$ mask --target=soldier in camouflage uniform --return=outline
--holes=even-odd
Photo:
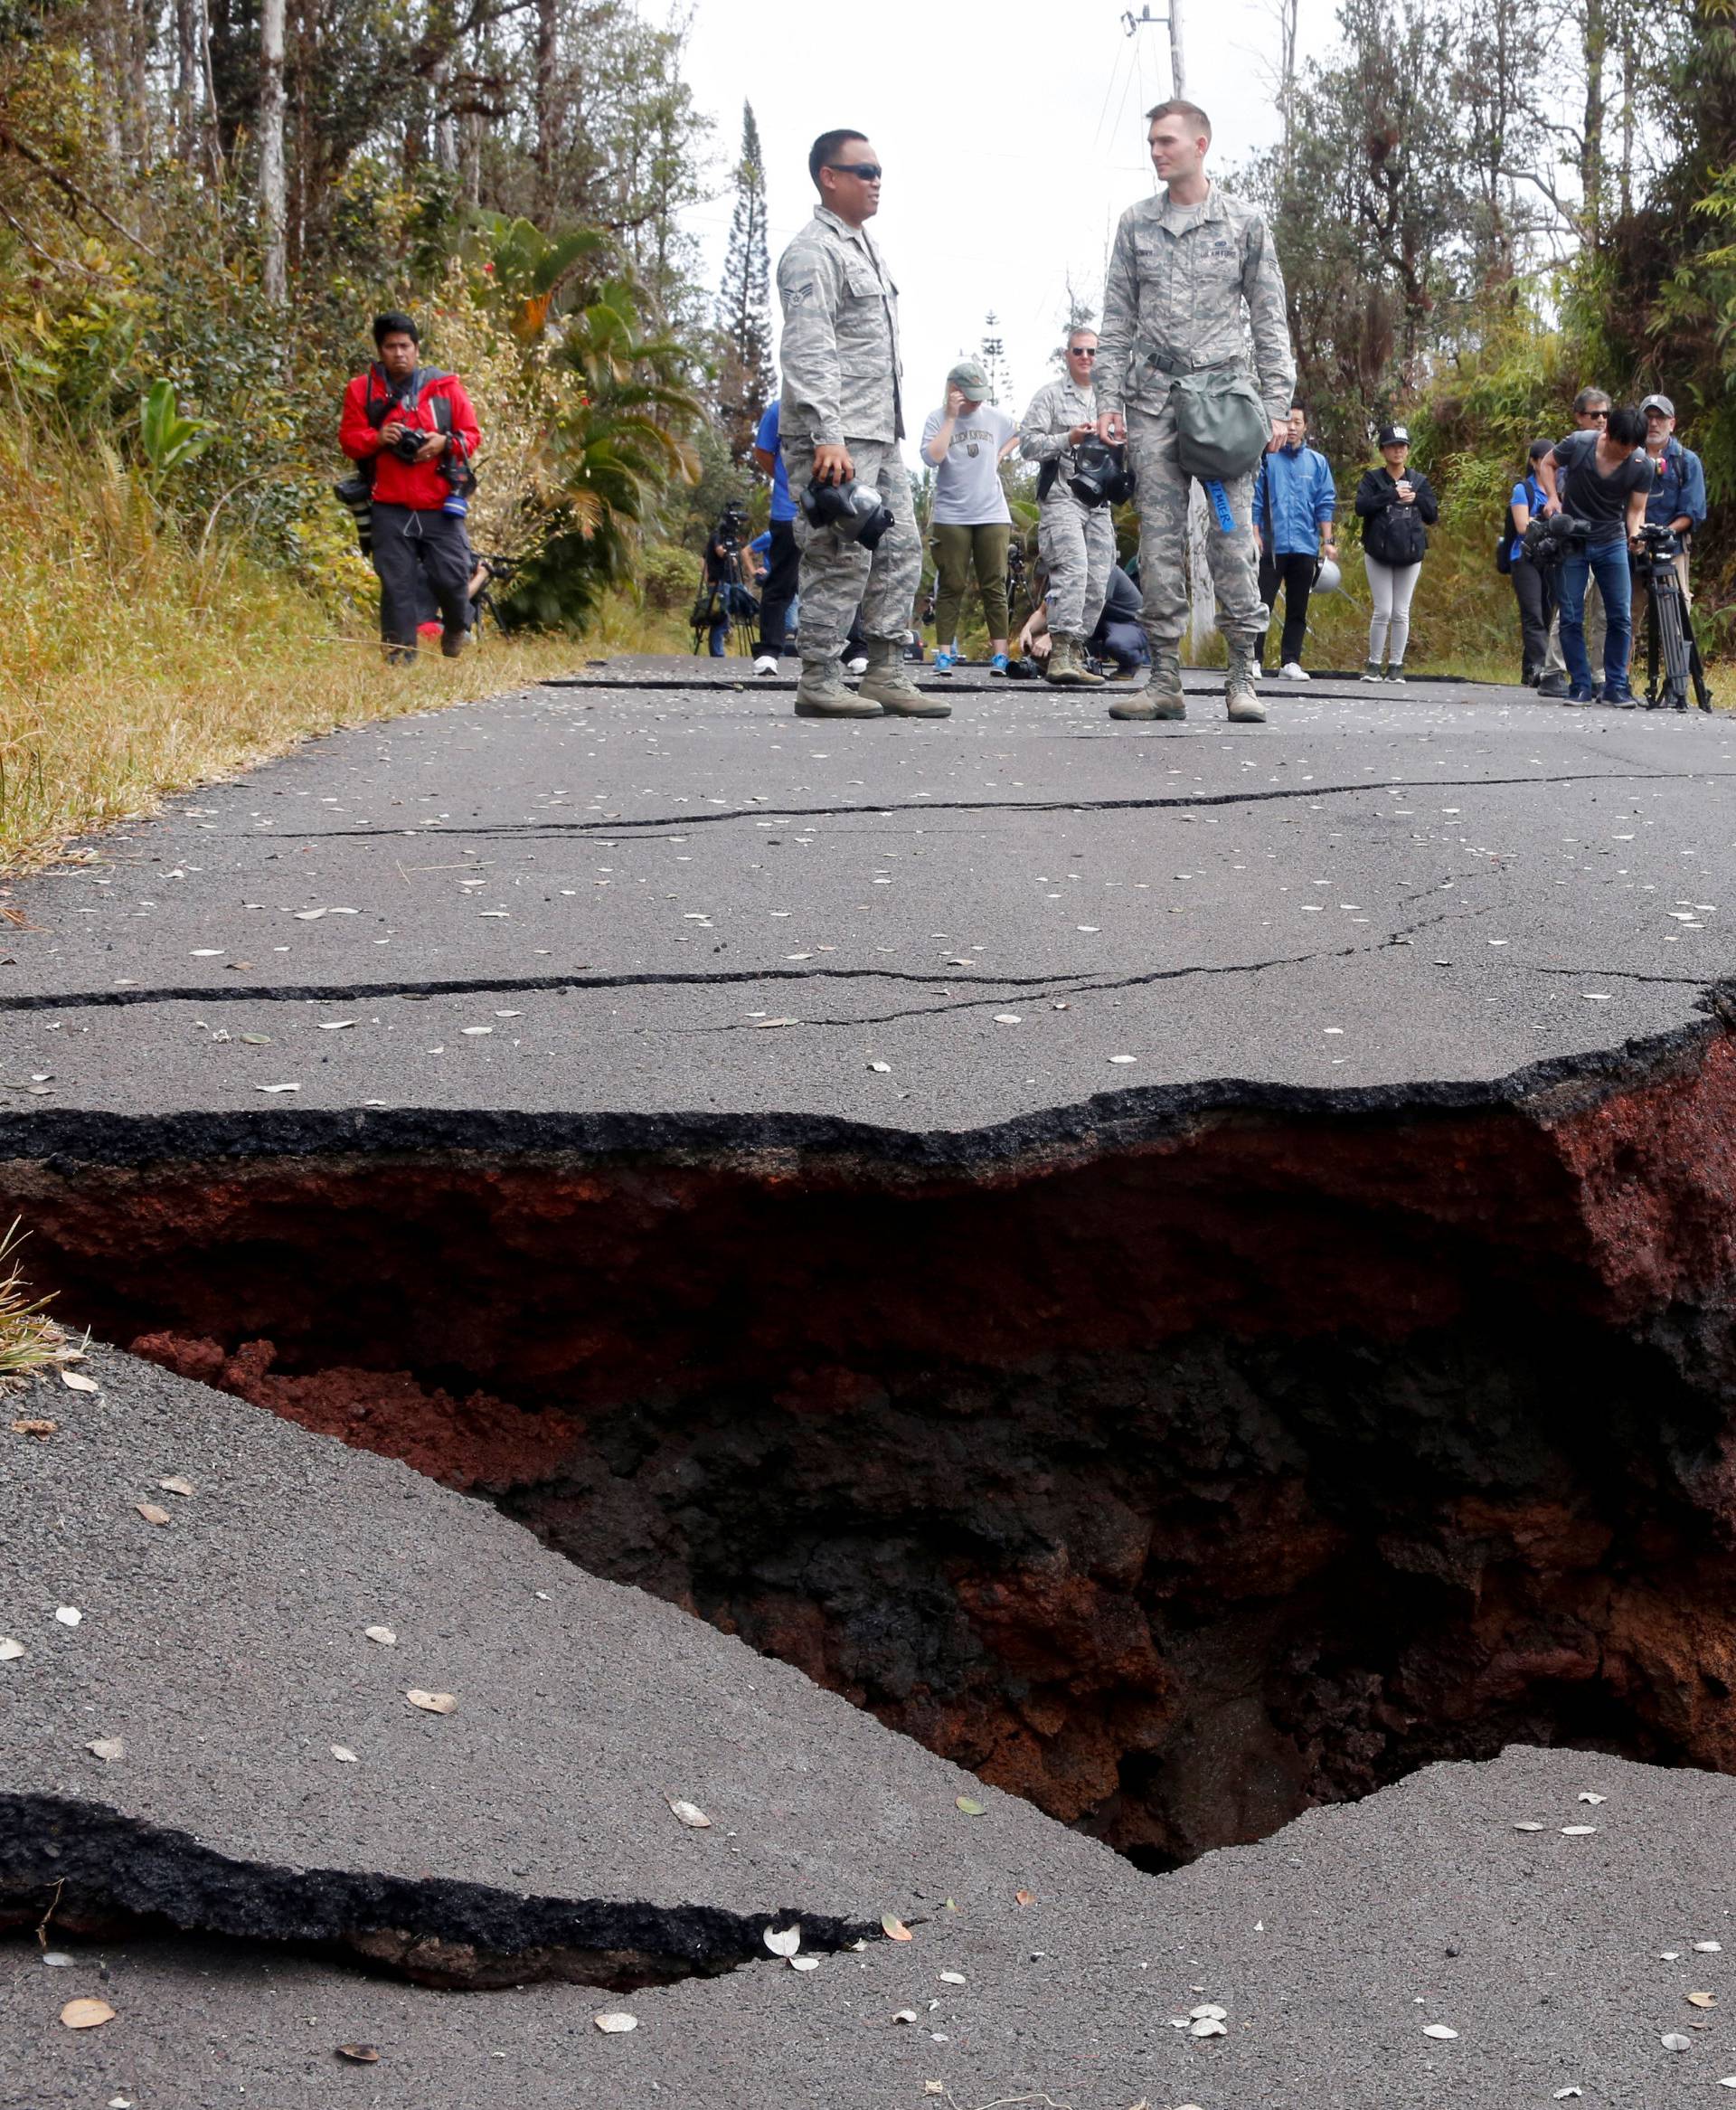
[[[844,128],[823,134],[811,149],[808,167],[822,201],[778,262],[777,281],[782,310],[780,435],[792,494],[798,497],[811,476],[838,485],[855,479],[879,492],[894,521],[872,553],[830,526],[816,526],[798,509],[793,529],[800,553],[800,639],[803,665],[795,709],[810,716],[948,715],[948,705],[923,695],[903,670],[901,653],[921,564],[920,542],[899,440],[903,437],[896,312],[897,291],[863,223],[878,211],[881,169],[863,136]],[[838,657],[859,601],[868,667],[856,693],[844,686]]]
[[[1048,572],[1047,620],[1052,642],[1044,674],[1047,680],[1063,686],[1098,685],[1102,678],[1085,667],[1083,648],[1100,616],[1115,557],[1115,535],[1109,506],[1084,506],[1068,487],[1079,442],[1096,434],[1099,412],[1092,381],[1097,334],[1083,327],[1070,332],[1065,349],[1066,374],[1038,391],[1019,428],[1022,458],[1046,465],[1041,475],[1052,478],[1039,505],[1039,553]]]
[[[1248,369],[1247,334],[1251,324],[1252,364],[1276,444],[1283,443],[1295,374],[1281,273],[1261,214],[1209,183],[1201,166],[1211,137],[1210,121],[1196,106],[1174,100],[1148,112],[1150,158],[1167,192],[1130,207],[1118,224],[1107,278],[1096,382],[1101,437],[1128,440],[1141,522],[1140,576],[1153,671],[1145,694],[1110,706],[1115,717],[1184,717],[1178,651],[1186,611],[1184,563],[1190,481],[1180,470],[1170,382],[1178,374],[1212,367]],[[1253,471],[1223,485],[1235,525],[1225,535],[1212,519],[1206,548],[1230,657],[1226,699],[1231,719],[1258,721],[1266,715],[1254,687],[1256,642],[1263,623],[1250,513]]]

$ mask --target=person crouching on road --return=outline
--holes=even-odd
[[[1039,464],[1039,553],[1049,580],[1046,601],[1051,647],[1043,669],[1046,680],[1062,686],[1097,685],[1102,678],[1086,667],[1083,653],[1101,614],[1117,549],[1110,506],[1087,506],[1069,488],[1080,443],[1096,439],[1098,413],[1093,379],[1098,339],[1094,330],[1080,327],[1070,332],[1064,347],[1065,373],[1035,394],[1018,429],[1022,458]]]
[[[394,310],[376,317],[372,328],[379,360],[347,385],[340,424],[340,446],[372,484],[372,561],[381,582],[381,633],[389,661],[404,664],[415,658],[421,598],[429,591],[439,610],[442,654],[457,658],[462,650],[468,620],[468,586],[474,563],[466,531],[466,496],[481,436],[469,398],[458,376],[419,364],[420,334],[412,317]]]
[[[1131,206],[1118,224],[1106,279],[1097,376],[1099,438],[1110,445],[1127,440],[1140,522],[1140,582],[1153,668],[1142,695],[1110,705],[1113,718],[1175,720],[1186,716],[1179,654],[1187,606],[1185,573],[1186,522],[1192,478],[1184,469],[1179,393],[1217,376],[1225,389],[1210,389],[1221,408],[1251,381],[1261,402],[1245,472],[1222,480],[1229,528],[1212,512],[1205,546],[1228,651],[1225,712],[1231,721],[1258,723],[1267,715],[1255,686],[1254,646],[1263,622],[1249,508],[1260,446],[1284,438],[1296,381],[1282,276],[1262,213],[1221,189],[1204,172],[1212,128],[1200,107],[1177,98],[1146,113],[1150,161],[1165,190]]]
[[[780,439],[792,493],[809,483],[879,499],[892,519],[871,550],[828,521],[810,517],[798,498],[795,532],[798,548],[801,667],[794,710],[804,716],[948,716],[949,705],[922,695],[904,669],[901,654],[921,563],[920,540],[899,442],[903,435],[897,321],[897,289],[865,227],[879,207],[882,168],[863,135],[847,127],[823,133],[811,147],[807,167],[820,197],[812,218],[778,259],[777,281],[782,314]],[[868,665],[854,694],[844,684],[838,658],[859,601]]]
[[[999,473],[1000,462],[1018,442],[1018,429],[1010,416],[986,401],[990,383],[980,362],[964,358],[947,375],[945,408],[929,412],[921,439],[921,459],[936,470],[931,523],[937,569],[935,673],[950,676],[958,658],[957,636],[966,590],[974,566],[990,641],[989,674],[1005,674],[1010,622],[1006,581],[1012,516]]]
[[[1426,526],[1438,519],[1438,502],[1426,477],[1409,468],[1410,439],[1406,426],[1386,423],[1377,436],[1383,466],[1365,472],[1356,494],[1355,510],[1363,522],[1364,563],[1373,604],[1367,658],[1363,680],[1404,682],[1404,658],[1410,632],[1410,608],[1428,544]]]
[[[1275,617],[1278,585],[1285,590],[1285,613],[1279,656],[1281,677],[1297,683],[1309,678],[1300,661],[1306,640],[1308,602],[1322,557],[1335,563],[1337,556],[1334,530],[1335,492],[1330,466],[1323,454],[1307,444],[1307,412],[1300,400],[1292,402],[1284,443],[1269,447],[1257,472],[1252,502],[1253,526],[1260,560],[1259,582],[1262,603]],[[1262,631],[1258,649],[1263,673],[1266,636]]]

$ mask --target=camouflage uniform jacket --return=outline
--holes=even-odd
[[[1095,424],[1099,413],[1092,389],[1080,390],[1068,374],[1041,388],[1031,402],[1020,425],[1020,453],[1024,459],[1041,462],[1058,459],[1071,453],[1067,436],[1077,424]]]
[[[816,443],[835,444],[853,440],[889,442],[903,438],[897,330],[897,289],[864,228],[854,228],[821,204],[779,259],[776,279],[782,309],[780,427],[784,434],[798,433]]]
[[[1230,363],[1249,369],[1248,330],[1252,326],[1252,368],[1268,412],[1274,420],[1288,415],[1295,377],[1282,276],[1263,217],[1256,209],[1227,194],[1214,183],[1199,205],[1176,205],[1162,192],[1128,208],[1118,223],[1106,280],[1095,385],[1100,412],[1162,409],[1174,374]]]

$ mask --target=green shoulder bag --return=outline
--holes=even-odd
[[[1245,371],[1220,366],[1180,374],[1173,380],[1171,398],[1177,423],[1179,464],[1184,474],[1203,481],[1226,481],[1253,473],[1270,440],[1271,423],[1255,381]]]

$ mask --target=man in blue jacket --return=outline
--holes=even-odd
[[[1688,551],[1694,532],[1703,524],[1707,511],[1704,473],[1701,459],[1675,438],[1675,418],[1673,401],[1662,393],[1647,395],[1641,406],[1646,427],[1646,449],[1654,465],[1655,483],[1646,501],[1646,522],[1668,526],[1684,545],[1674,560],[1684,605],[1691,607]],[[1630,558],[1633,597],[1633,638],[1637,644],[1643,608],[1649,599],[1645,576]],[[1690,665],[1697,694],[1703,705],[1707,697],[1706,682],[1697,646],[1690,631]]]
[[[1309,598],[1323,552],[1326,561],[1337,561],[1333,525],[1336,498],[1331,469],[1323,454],[1307,445],[1307,405],[1298,400],[1292,404],[1284,444],[1270,448],[1262,459],[1253,492],[1253,522],[1260,560],[1260,592],[1266,608],[1274,614],[1279,583],[1285,591],[1285,616],[1280,646],[1280,670],[1283,677],[1297,682],[1309,679],[1301,664]],[[1263,673],[1266,638],[1262,631],[1257,647]]]

